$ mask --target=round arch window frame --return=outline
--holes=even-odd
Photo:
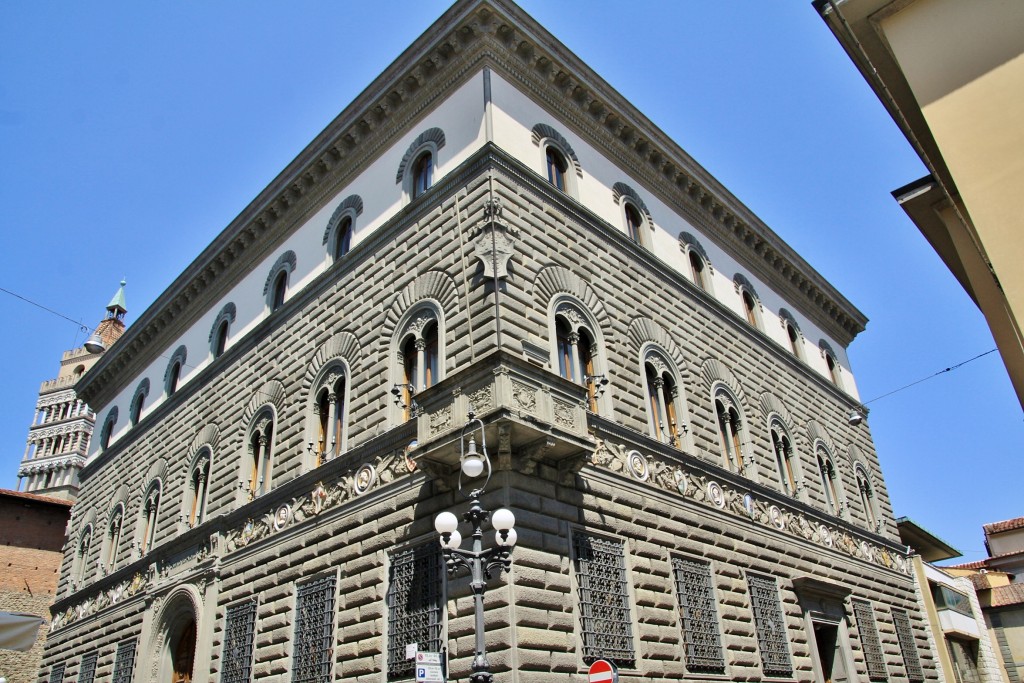
[[[657,438],[653,415],[649,401],[651,394],[647,372],[647,365],[651,363],[659,375],[667,373],[672,379],[675,391],[672,402],[677,420],[676,448],[688,451],[693,450],[694,446],[692,432],[690,428],[691,422],[681,372],[669,353],[663,347],[648,341],[641,347],[638,360],[641,371],[641,382],[646,409],[649,436]],[[659,368],[654,363],[658,363],[663,367]]]
[[[563,292],[553,297],[548,308],[550,351],[550,370],[560,376],[557,323],[560,316],[565,321],[571,331],[578,334],[581,329],[586,331],[592,340],[590,356],[593,367],[592,376],[609,379],[608,362],[604,334],[596,318],[587,306],[577,297]],[[595,384],[593,400],[598,415],[610,416],[613,408],[608,392],[600,390]],[[583,387],[588,391],[587,400],[591,400],[590,389],[585,377],[581,376],[579,381],[562,377]],[[584,375],[585,371],[582,365],[582,359],[578,359],[580,374]],[[574,315],[578,320],[571,320]]]
[[[715,423],[715,431],[720,440],[727,438],[721,432],[719,413],[717,405],[720,401],[725,408],[727,413],[730,407],[735,411],[740,428],[738,434],[733,434],[738,437],[739,447],[739,455],[742,459],[742,465],[735,468],[730,467],[725,449],[721,451],[722,467],[733,473],[747,478],[753,481],[758,481],[758,468],[754,456],[749,430],[749,421],[745,413],[744,407],[737,394],[726,382],[719,380],[712,385],[711,392],[712,405]],[[724,444],[720,443],[720,448],[725,448]]]
[[[346,358],[334,358],[325,362],[315,377],[308,394],[306,426],[307,443],[312,445],[307,450],[305,471],[312,470],[336,457],[340,457],[348,451],[349,426],[350,420],[352,375],[349,363]],[[321,393],[326,390],[332,390],[340,381],[344,382],[344,394],[340,401],[345,413],[340,419],[339,439],[333,455],[328,454],[329,446],[326,433],[323,453],[318,450],[320,422],[319,401]],[[324,460],[318,462],[322,455]]]
[[[431,385],[427,389],[443,381],[447,375],[447,334],[445,317],[441,303],[433,298],[417,300],[398,320],[389,347],[389,357],[393,359],[389,372],[388,392],[398,386],[406,383],[405,360],[403,349],[410,336],[418,340],[431,322],[436,326],[437,340],[437,378],[432,378]],[[389,404],[391,425],[403,424],[406,420],[406,408],[392,400]],[[426,390],[414,386],[409,395],[408,419],[413,419],[412,405],[415,393]]]

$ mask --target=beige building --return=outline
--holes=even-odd
[[[1020,322],[1024,309],[1024,196],[1024,22],[1024,2],[1010,0],[815,0],[814,5],[924,162],[930,174],[892,193],[985,315],[1018,396],[1024,406],[1024,342]]]
[[[58,377],[42,382],[22,461],[18,471],[18,490],[75,501],[79,487],[79,473],[85,463],[95,422],[95,414],[76,394],[75,385],[111,345],[118,340],[125,330],[124,317],[126,313],[124,281],[106,308],[106,314],[87,341],[84,346],[63,352]]]
[[[912,558],[917,595],[923,612],[927,615],[930,629],[930,643],[937,656],[940,681],[947,683],[997,683],[1006,680],[994,649],[974,584],[960,573],[937,566],[933,563],[959,557],[959,552],[908,518],[903,517],[897,520],[901,541],[914,550]]]
[[[513,511],[518,538],[509,572],[489,578],[482,617],[492,670],[498,683],[579,683],[598,658],[616,663],[623,683],[680,681],[936,681],[938,675],[905,548],[901,541],[846,349],[867,323],[864,315],[731,193],[568,49],[510,0],[459,0],[386,69],[231,222],[77,383],[100,428],[83,470],[40,680],[264,683],[398,682],[416,678],[409,648],[439,654],[452,681],[469,681],[475,654],[474,588],[465,574],[447,575],[433,521],[441,511],[466,512],[458,471],[469,412],[481,419],[474,446],[489,451],[494,470],[480,503]],[[495,536],[486,523],[482,542],[490,548]]]
[[[998,650],[1005,677],[1011,683],[1019,683],[1024,680],[1024,517],[984,525],[985,542],[989,557],[984,560],[952,566],[947,570],[955,575],[968,577],[974,583],[994,644]]]

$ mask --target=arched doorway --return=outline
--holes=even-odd
[[[196,624],[194,619],[189,619],[179,630],[177,637],[172,637],[170,643],[171,665],[171,672],[170,683],[191,683],[192,680],[196,649]]]

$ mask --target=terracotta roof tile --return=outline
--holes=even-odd
[[[986,534],[998,533],[1017,529],[1024,528],[1024,516],[1016,518],[988,524],[983,525],[983,529]]]
[[[0,489],[0,496],[6,496],[15,498],[19,498],[69,507],[73,504],[71,501],[53,497],[5,489]]]
[[[987,560],[979,560],[975,561],[951,565],[947,565],[948,568],[959,569],[983,569],[987,567]]]
[[[1014,583],[1009,585],[997,587],[992,589],[991,598],[991,607],[998,607],[1021,604],[1024,604],[1024,583]]]

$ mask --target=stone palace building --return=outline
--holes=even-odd
[[[445,653],[450,680],[468,681],[476,633],[469,580],[445,574],[433,517],[468,506],[457,489],[461,434],[471,409],[483,422],[494,472],[481,503],[514,511],[518,536],[510,572],[491,579],[486,596],[485,633],[496,682],[585,681],[588,664],[600,658],[616,663],[621,681],[936,681],[933,656],[846,350],[867,319],[755,215],[611,87],[510,0],[460,0],[404,52],[239,214],[76,384],[78,396],[95,410],[97,431],[82,471],[40,681],[387,682],[415,677],[405,646]]]

